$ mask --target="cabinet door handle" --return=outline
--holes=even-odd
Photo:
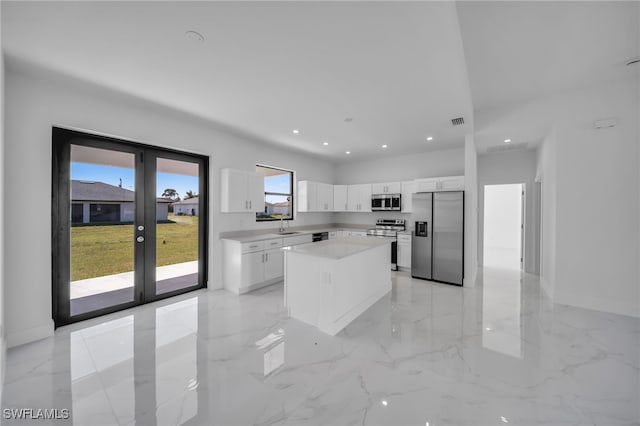
[[[265,253],[265,262],[268,262],[268,253]]]
[[[264,252],[261,256],[261,262],[264,263],[265,261],[265,257]]]
[[[245,200],[245,210],[249,209],[248,208],[248,202],[249,201]]]
[[[252,206],[252,202],[250,199],[249,203],[249,207],[251,210]]]

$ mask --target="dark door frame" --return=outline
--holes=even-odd
[[[171,149],[167,149],[111,137],[57,127],[53,126],[52,131],[52,310],[54,323],[56,327],[88,319],[206,287],[208,279],[208,203],[209,157]],[[134,300],[129,302],[73,316],[70,315],[70,245],[71,215],[70,176],[71,144],[131,153],[136,155],[135,192],[135,236],[141,235],[136,226],[146,223],[144,232],[145,244],[136,244],[134,265]],[[157,295],[155,291],[155,247],[151,248],[155,243],[156,229],[155,210],[156,194],[145,195],[145,188],[155,188],[156,178],[156,167],[153,161],[145,161],[145,157],[149,159],[162,158],[193,162],[199,165],[199,234],[198,247],[199,261],[197,285]]]

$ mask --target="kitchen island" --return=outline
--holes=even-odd
[[[390,239],[370,237],[349,237],[283,248],[285,254],[284,273],[284,301],[290,316],[313,326],[330,335],[336,335],[347,325],[391,290],[390,251]]]

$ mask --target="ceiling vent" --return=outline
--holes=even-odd
[[[458,117],[460,118],[455,118],[451,120],[452,125],[454,126],[463,125],[464,123],[464,118],[462,117]]]
[[[487,148],[486,153],[498,152],[526,149],[528,144],[525,142],[526,143],[506,144],[494,146]]]

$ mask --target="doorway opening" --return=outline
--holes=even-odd
[[[519,270],[523,269],[524,249],[524,198],[525,184],[507,184],[505,185],[484,185],[484,225],[483,252],[484,266],[502,269]]]

